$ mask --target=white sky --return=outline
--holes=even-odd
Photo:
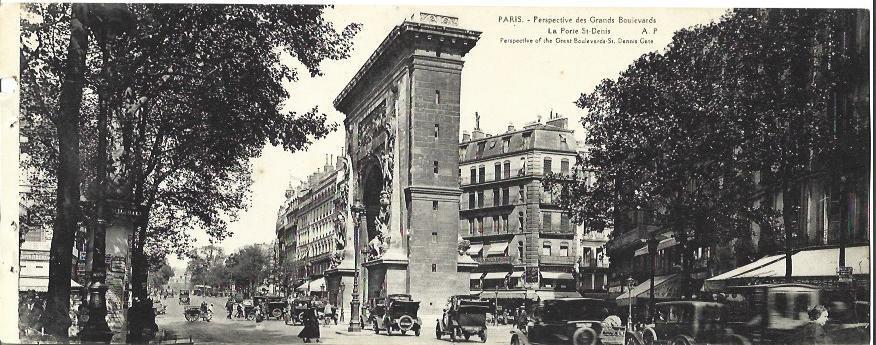
[[[315,105],[329,115],[329,121],[340,124],[340,130],[315,143],[305,152],[289,153],[275,147],[265,147],[261,157],[253,159],[254,177],[251,205],[230,228],[234,235],[219,244],[229,253],[247,244],[269,242],[274,239],[277,212],[284,199],[284,193],[291,180],[295,184],[324,164],[327,155],[338,156],[344,143],[343,114],[334,109],[331,103],[393,27],[419,11],[460,17],[460,27],[483,32],[478,43],[466,57],[462,75],[461,110],[461,129],[470,130],[474,125],[474,112],[481,114],[481,128],[489,133],[499,133],[512,121],[519,129],[526,122],[534,121],[541,114],[544,120],[551,110],[568,116],[579,140],[582,136],[579,120],[583,113],[572,104],[582,92],[589,92],[604,78],[614,78],[639,56],[650,51],[662,51],[670,41],[673,33],[679,29],[716,20],[725,13],[725,9],[652,9],[485,7],[338,6],[328,12],[328,17],[339,29],[351,21],[363,24],[361,32],[354,38],[354,48],[349,59],[338,61],[327,61],[322,65],[323,77],[310,78],[305,69],[298,68],[302,75],[299,81],[288,86],[291,96],[287,106],[293,110],[303,113]],[[498,23],[499,16],[517,16],[529,19],[533,16],[550,17],[655,17],[657,24],[629,24],[601,25],[612,30],[611,37],[639,38],[642,28],[657,28],[657,33],[649,36],[654,44],[604,45],[553,45],[549,44],[517,45],[500,43],[500,38],[539,37],[557,37],[547,34],[547,27],[560,27],[556,25],[525,23],[515,25]],[[206,235],[198,234],[199,244],[208,244]],[[173,266],[183,267],[184,263],[171,257]],[[565,27],[594,27],[590,24],[572,24]]]

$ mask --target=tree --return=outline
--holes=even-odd
[[[840,11],[824,10],[742,10],[731,11],[718,22],[678,31],[665,52],[644,54],[615,80],[603,80],[594,91],[579,98],[578,106],[588,111],[583,121],[587,134],[587,152],[579,157],[575,171],[589,176],[583,179],[548,179],[547,185],[560,195],[560,204],[571,211],[575,220],[582,221],[593,231],[608,226],[629,227],[628,213],[655,210],[658,225],[675,233],[685,254],[685,272],[689,273],[692,261],[686,241],[691,238],[697,244],[736,239],[740,248],[750,248],[750,222],[761,224],[761,250],[769,253],[772,229],[783,229],[786,252],[790,247],[793,234],[797,233],[797,183],[813,172],[812,159],[831,146],[827,138],[831,132],[825,124],[828,95],[842,75],[861,66],[843,65],[822,48],[831,45],[831,34],[842,26]],[[783,210],[776,213],[769,201],[757,203],[757,191],[782,191]]]
[[[257,284],[261,283],[270,273],[269,268],[270,262],[272,261],[268,253],[255,243],[242,248],[230,256],[226,262],[230,278],[234,281],[237,286],[244,286],[248,287],[248,291],[252,292],[253,287]]]
[[[257,156],[265,144],[277,145],[293,151],[306,147],[312,140],[326,135],[334,126],[325,124],[325,117],[316,109],[301,115],[282,110],[288,95],[283,83],[297,80],[297,69],[280,62],[282,57],[295,57],[312,76],[319,75],[321,61],[346,58],[359,25],[350,25],[338,32],[322,16],[325,6],[131,5],[137,30],[124,39],[101,45],[109,54],[84,58],[88,35],[83,25],[74,25],[74,37],[65,39],[59,35],[70,21],[81,20],[66,14],[70,7],[63,4],[38,4],[27,7],[35,19],[25,25],[22,36],[24,59],[34,72],[23,73],[23,84],[29,87],[22,108],[38,121],[32,122],[35,133],[57,133],[60,139],[46,138],[36,139],[25,163],[43,180],[59,180],[57,208],[59,216],[53,253],[68,262],[53,266],[52,272],[68,272],[72,237],[79,211],[73,189],[82,189],[71,170],[82,168],[84,185],[91,185],[95,167],[79,164],[78,153],[87,158],[94,151],[92,141],[76,142],[79,135],[92,137],[96,125],[90,116],[73,119],[73,110],[92,116],[101,108],[110,114],[112,157],[110,196],[139,206],[143,215],[138,221],[132,252],[134,294],[140,301],[145,299],[146,264],[174,251],[181,254],[191,242],[190,232],[203,230],[218,240],[230,235],[226,226],[246,204],[251,172],[248,159]],[[57,118],[52,112],[51,92],[61,89],[60,77],[70,70],[75,71],[60,98],[67,115]],[[70,43],[69,63],[63,64],[66,43]],[[55,310],[57,315],[67,315],[65,304]],[[83,103],[74,103],[77,92],[85,95]],[[60,161],[58,173],[46,168]],[[69,299],[59,295],[58,302]]]
[[[165,257],[159,264],[155,265],[151,265],[148,277],[148,284],[151,289],[156,290],[161,290],[170,280],[175,274],[173,269],[171,266],[170,267]]]

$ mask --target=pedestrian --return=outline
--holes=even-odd
[[[517,328],[524,331],[526,330],[527,322],[528,322],[527,317],[528,317],[526,311],[524,307],[521,307],[517,317]]]
[[[324,308],[323,315],[324,324],[328,326],[330,319],[328,318],[334,318],[332,305],[330,303],[326,303]]]
[[[817,305],[809,310],[808,315],[810,320],[802,329],[802,335],[798,338],[801,345],[830,344],[829,340],[826,335],[824,330],[824,326],[828,320],[829,314],[826,308],[822,305]]]
[[[227,319],[231,319],[234,307],[234,304],[232,298],[229,298],[226,302],[225,307],[227,311]]]
[[[304,328],[299,332],[298,337],[302,338],[305,343],[309,343],[311,340],[315,340],[317,343],[320,342],[320,337],[319,322],[316,316],[316,310],[311,308],[304,312],[303,322]]]

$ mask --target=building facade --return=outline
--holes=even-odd
[[[335,229],[334,220],[338,214],[335,205],[337,194],[337,180],[342,158],[332,161],[334,157],[328,157],[323,167],[310,175],[295,189],[289,188],[286,193],[286,200],[279,210],[276,230],[279,265],[285,277],[281,280],[290,288],[297,288],[300,293],[324,295],[326,290],[324,272],[331,267],[331,256],[335,248]]]
[[[504,133],[493,135],[486,134],[477,126],[471,133],[465,132],[459,145],[460,165],[460,183],[463,193],[460,198],[460,236],[469,242],[467,253],[478,262],[478,269],[470,275],[471,292],[480,292],[482,297],[509,300],[507,304],[515,304],[524,299],[577,296],[576,290],[602,291],[605,279],[604,254],[601,249],[606,239],[604,234],[585,234],[582,226],[572,222],[568,214],[555,204],[552,195],[543,186],[543,179],[552,174],[571,176],[578,152],[578,144],[566,118],[551,114],[547,121],[531,123],[518,130],[511,124]]]

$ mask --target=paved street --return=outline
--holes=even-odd
[[[167,314],[156,317],[159,328],[173,333],[180,338],[191,338],[196,344],[213,343],[250,343],[273,344],[300,343],[304,342],[296,336],[303,326],[290,326],[281,321],[270,320],[257,324],[253,321],[239,320],[235,319],[229,320],[225,318],[224,298],[207,298],[208,303],[213,303],[215,314],[211,322],[198,321],[194,322],[186,321],[183,314],[183,307],[178,304],[176,298],[163,301],[167,306]],[[361,334],[353,335],[345,334],[346,325],[321,326],[321,344],[378,344],[385,345],[418,343],[416,344],[450,344],[449,338],[445,335],[441,341],[435,338],[434,317],[423,317],[424,327],[420,337],[395,335],[389,336],[384,334],[376,335],[370,330],[363,330]],[[510,326],[497,326],[488,329],[488,344],[508,344]],[[192,305],[199,305],[203,299],[199,297],[192,297]],[[469,343],[480,343],[479,339],[475,337]]]

